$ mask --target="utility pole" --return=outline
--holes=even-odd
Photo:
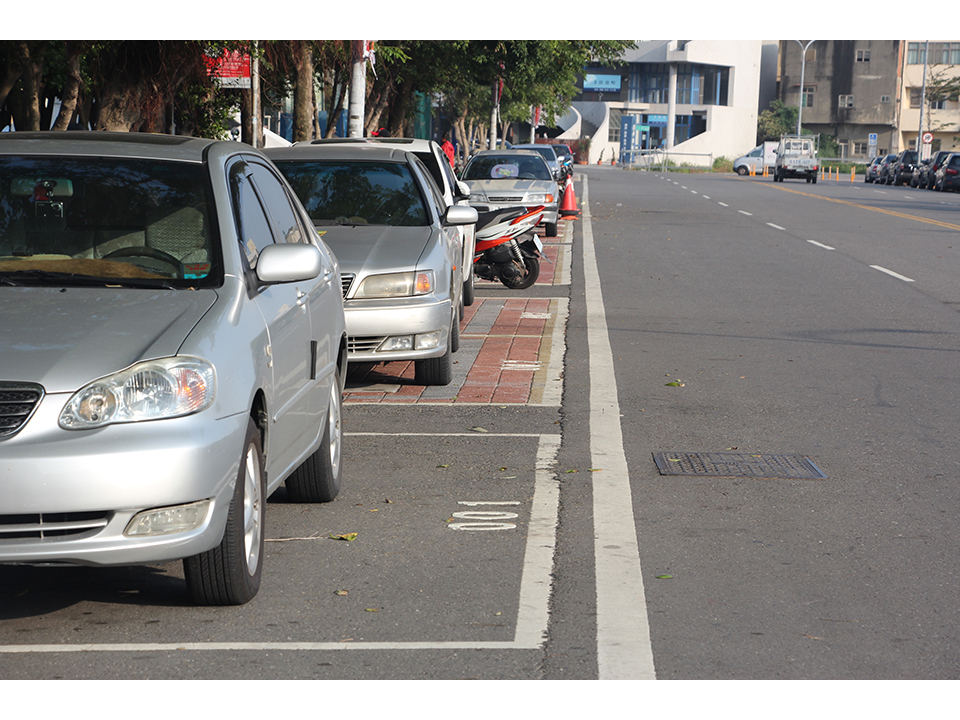
[[[801,71],[798,121],[796,135],[801,135],[803,106],[804,100],[805,68],[805,62],[807,50],[816,40],[811,40],[804,46],[800,40],[794,40],[802,47],[801,58]]]
[[[352,64],[349,97],[348,122],[348,137],[363,137],[364,129],[366,78],[366,60],[364,56],[364,41],[351,41]]]
[[[920,104],[920,113],[917,142],[916,146],[918,162],[923,159],[922,154],[923,118],[924,114],[926,81],[929,46],[929,40],[925,42],[924,59],[924,63]]]

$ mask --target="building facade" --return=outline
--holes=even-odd
[[[930,131],[933,138],[929,151],[955,149],[960,136],[960,106],[955,98],[936,98],[935,86],[960,75],[960,42],[929,42],[929,60],[926,41],[880,40],[814,41],[804,53],[800,41],[789,40],[780,42],[780,99],[788,106],[802,106],[803,129],[837,138],[843,158],[864,159],[917,147],[917,138]],[[921,104],[923,117],[921,130]]]
[[[720,156],[735,157],[754,147],[764,54],[762,41],[672,41],[641,41],[636,48],[625,53],[621,65],[612,68],[587,67],[583,75],[580,94],[574,100],[571,113],[560,122],[565,129],[562,139],[590,138],[589,162],[614,159],[620,152],[622,119],[628,115],[643,131],[636,141],[640,150],[669,150],[672,159],[682,165],[685,155],[695,164]]]

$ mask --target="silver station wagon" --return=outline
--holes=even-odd
[[[261,152],[239,143],[156,135],[72,132],[0,133],[0,563],[107,565],[150,564],[183,559],[187,589],[197,604],[244,604],[257,593],[262,572],[265,501],[284,481],[291,499],[310,502],[332,501],[341,485],[341,392],[347,362],[339,267],[279,172]]]
[[[447,385],[452,379],[452,354],[458,349],[464,272],[472,272],[472,267],[464,269],[461,235],[457,227],[476,223],[477,211],[467,206],[447,206],[422,162],[411,151],[369,143],[350,142],[305,144],[265,151],[289,181],[318,230],[341,264],[348,343],[348,361],[356,363],[414,361],[416,383],[427,385]]]

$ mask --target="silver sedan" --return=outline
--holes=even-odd
[[[559,188],[555,177],[541,155],[530,150],[509,150],[481,151],[472,157],[463,170],[462,179],[470,188],[470,205],[483,209],[526,207],[541,205],[545,207],[542,223],[547,237],[556,237],[558,229]]]
[[[262,569],[266,498],[284,482],[292,499],[317,503],[335,498],[341,482],[341,397],[345,363],[345,328],[338,266],[277,169],[258,151],[240,143],[122,133],[49,132],[0,134],[0,451],[3,485],[0,495],[0,559],[2,563],[109,565],[157,563],[183,559],[188,593],[200,604],[241,604],[258,593]]]
[[[452,379],[452,354],[458,349],[464,272],[462,242],[458,226],[476,223],[477,213],[470,207],[446,204],[421,161],[412,152],[368,143],[320,143],[267,150],[298,196],[317,229],[339,259],[344,279],[343,291],[350,363],[414,361],[416,382],[427,385],[447,385]]]

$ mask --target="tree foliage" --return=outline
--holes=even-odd
[[[227,51],[255,52],[259,60],[263,106],[278,107],[287,97],[294,97],[294,135],[299,141],[319,135],[317,90],[323,94],[322,103],[333,118],[345,107],[353,53],[351,41],[52,41],[0,41],[0,127],[65,129],[72,124],[93,129],[176,133],[218,137],[226,134],[230,116],[240,109],[249,111],[249,93],[221,87],[207,75],[207,57]],[[466,141],[479,129],[489,129],[495,86],[503,88],[499,112],[502,120],[528,120],[532,106],[539,106],[548,124],[565,113],[576,90],[577,76],[590,61],[614,65],[631,41],[524,40],[520,41],[387,41],[376,42],[376,62],[367,74],[365,129],[368,133],[383,127],[390,136],[409,134],[409,118],[418,93],[436,100],[449,123]],[[330,122],[325,134],[331,135],[336,127]]]

